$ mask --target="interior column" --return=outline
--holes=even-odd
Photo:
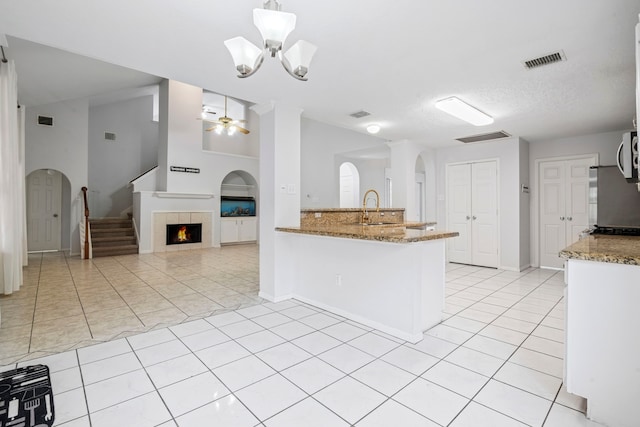
[[[286,276],[285,271],[291,270],[278,267],[286,264],[288,248],[284,248],[275,231],[275,227],[296,227],[300,225],[300,117],[302,110],[282,105],[254,106],[253,108],[260,116],[260,204],[259,208],[260,226],[259,250],[260,260],[260,296],[272,301],[279,301],[290,297],[292,278]]]

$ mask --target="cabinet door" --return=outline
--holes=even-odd
[[[239,220],[234,218],[222,218],[220,222],[220,243],[230,243],[238,241],[238,226]]]
[[[238,241],[257,241],[257,218],[253,217],[251,218],[245,218],[239,219],[238,234]]]

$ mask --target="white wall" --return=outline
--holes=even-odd
[[[301,207],[305,208],[316,207],[339,207],[339,170],[340,162],[336,162],[336,154],[342,154],[348,157],[348,152],[384,146],[384,140],[371,136],[318,122],[304,117],[301,121],[301,154],[300,158],[301,174]],[[368,175],[367,171],[361,170],[358,164],[360,176]],[[375,187],[380,192],[384,187]],[[384,178],[384,169],[380,172]],[[366,185],[361,182],[361,189]]]
[[[615,157],[618,146],[621,141],[624,130],[595,134],[552,140],[541,142],[531,143],[529,151],[531,176],[531,180],[533,180],[534,162],[539,159],[573,155],[598,153],[600,158],[600,165],[612,165],[616,162]]]
[[[385,170],[389,165],[389,159],[363,159],[347,157],[337,154],[334,160],[335,170],[339,172],[340,165],[345,162],[350,162],[357,168],[359,175],[359,191],[360,197],[356,206],[361,206],[363,202],[362,198],[367,190],[372,189],[376,190],[379,194],[380,198],[380,207],[386,206],[385,201]],[[334,205],[326,206],[319,206],[311,201],[311,205],[321,207],[338,207]],[[338,186],[335,191],[339,193],[339,178],[336,182]],[[303,200],[310,201],[308,197],[303,193]],[[370,207],[373,206],[373,202],[370,202]]]
[[[59,103],[27,108],[26,113],[25,136],[25,171],[26,175],[38,169],[55,169],[64,174],[70,183],[70,206],[62,211],[62,215],[69,214],[68,218],[62,218],[63,225],[62,230],[68,230],[69,238],[63,236],[62,242],[70,242],[72,255],[79,253],[80,248],[78,223],[81,218],[82,209],[81,202],[81,187],[88,185],[88,104],[86,100],[74,100]],[[37,124],[37,115],[54,116],[54,126],[50,127]]]
[[[499,268],[518,271],[521,269],[521,252],[520,231],[522,227],[529,228],[529,224],[524,222],[528,219],[520,217],[520,144],[518,138],[509,138],[503,141],[498,141],[461,145],[449,148],[443,148],[436,150],[437,180],[437,194],[438,200],[437,219],[438,225],[441,229],[446,227],[446,197],[446,164],[453,163],[498,159],[499,177],[499,245],[500,251]]]
[[[158,130],[158,123],[152,121],[153,111],[153,96],[145,96],[118,102],[89,108],[89,188],[92,192],[94,211],[91,217],[116,217],[132,204],[131,190],[127,186],[131,180],[157,164]],[[105,140],[104,132],[116,133],[116,141]]]

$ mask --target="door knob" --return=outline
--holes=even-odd
[[[478,218],[476,216],[472,216],[472,219],[475,220]]]
[[[471,217],[467,215],[466,218],[467,220],[471,219]]]
[[[569,221],[572,221],[572,217],[567,217],[568,222]]]
[[[58,216],[57,212],[56,214],[53,214],[54,219],[55,218],[59,217]]]
[[[562,221],[566,220],[565,219],[565,217],[561,216],[560,219]]]

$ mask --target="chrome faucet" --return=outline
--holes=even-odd
[[[365,194],[363,200],[363,206],[362,223],[369,222],[369,215],[367,209],[367,196],[372,192],[375,194],[376,198],[376,212],[379,212],[380,204],[380,199],[379,194],[376,190],[372,189],[369,189]]]

